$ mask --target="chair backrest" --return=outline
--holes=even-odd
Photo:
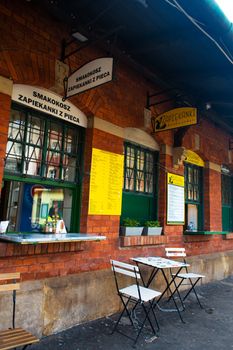
[[[15,327],[15,315],[16,297],[16,290],[19,290],[20,288],[20,283],[16,281],[20,279],[20,273],[16,272],[17,273],[0,273],[0,292],[5,292],[12,291],[13,293],[13,308],[12,325],[14,329]]]
[[[112,266],[112,270],[116,273],[124,274],[125,275],[129,276],[133,278],[140,279],[141,277],[140,275],[138,266],[129,264],[114,260],[110,260],[110,262]]]
[[[168,247],[170,248],[165,248],[166,256],[167,257],[181,257],[185,258],[186,256],[185,248],[176,248]]]

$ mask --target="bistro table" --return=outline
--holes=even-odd
[[[140,265],[145,265],[153,268],[148,280],[143,279],[143,277],[141,274],[142,281],[144,286],[149,287],[159,271],[161,271],[165,282],[165,289],[163,290],[161,295],[157,301],[158,308],[162,311],[177,311],[182,322],[184,323],[183,319],[180,312],[184,310],[184,307],[180,310],[175,299],[174,294],[176,291],[182,306],[182,300],[179,292],[177,288],[176,289],[175,279],[182,269],[191,265],[181,262],[160,257],[136,257],[131,259],[140,267]],[[159,307],[158,303],[169,289],[170,294],[170,298],[174,301],[175,309],[166,309]],[[168,269],[172,269],[175,268],[178,270],[171,276],[170,282],[168,279],[165,272]],[[175,287],[174,291],[171,290],[171,286],[173,283]]]

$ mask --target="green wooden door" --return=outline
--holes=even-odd
[[[157,165],[158,153],[157,153],[137,145],[126,142],[124,150],[124,187],[122,199],[122,208],[121,223],[126,218],[137,219],[143,226],[144,221],[157,219],[157,185],[158,181],[157,170]]]

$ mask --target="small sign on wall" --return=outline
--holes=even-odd
[[[156,132],[163,131],[180,127],[196,124],[197,122],[197,110],[196,108],[188,107],[181,107],[183,108],[179,108],[173,109],[162,114],[153,119],[154,130],[152,131]]]
[[[175,225],[183,225],[185,220],[185,207],[184,186],[184,176],[176,175],[177,174],[168,173],[167,176],[167,224]]]
[[[65,98],[67,98],[80,93],[101,85],[106,83],[112,80],[113,66],[113,58],[109,57],[105,57],[103,58],[99,58],[87,63],[77,70],[70,76],[68,77],[66,89],[65,94]]]

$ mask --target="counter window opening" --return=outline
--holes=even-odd
[[[158,152],[156,152],[138,145],[126,142],[124,146],[124,184],[122,200],[122,208],[121,223],[125,218],[130,218],[138,220],[143,225],[145,221],[157,219],[157,199],[158,173],[157,168]]]
[[[202,167],[196,166],[192,164],[185,163],[185,225],[184,229],[187,231],[199,231],[203,230],[203,172]]]
[[[52,209],[56,206],[58,207],[60,216],[64,221],[68,231],[78,229],[78,224],[77,215],[73,215],[74,211],[78,212],[78,208],[75,208],[80,190],[81,176],[81,166],[82,144],[83,137],[81,128],[52,118],[44,114],[27,109],[20,108],[20,106],[14,105],[10,118],[6,151],[4,175],[0,201],[0,220],[9,220],[8,232],[41,232],[45,231],[45,227]]]
[[[222,166],[221,183],[222,204],[222,231],[231,232],[233,231],[233,224],[232,220],[233,208],[233,191],[232,180],[233,182],[231,171],[226,166]]]

